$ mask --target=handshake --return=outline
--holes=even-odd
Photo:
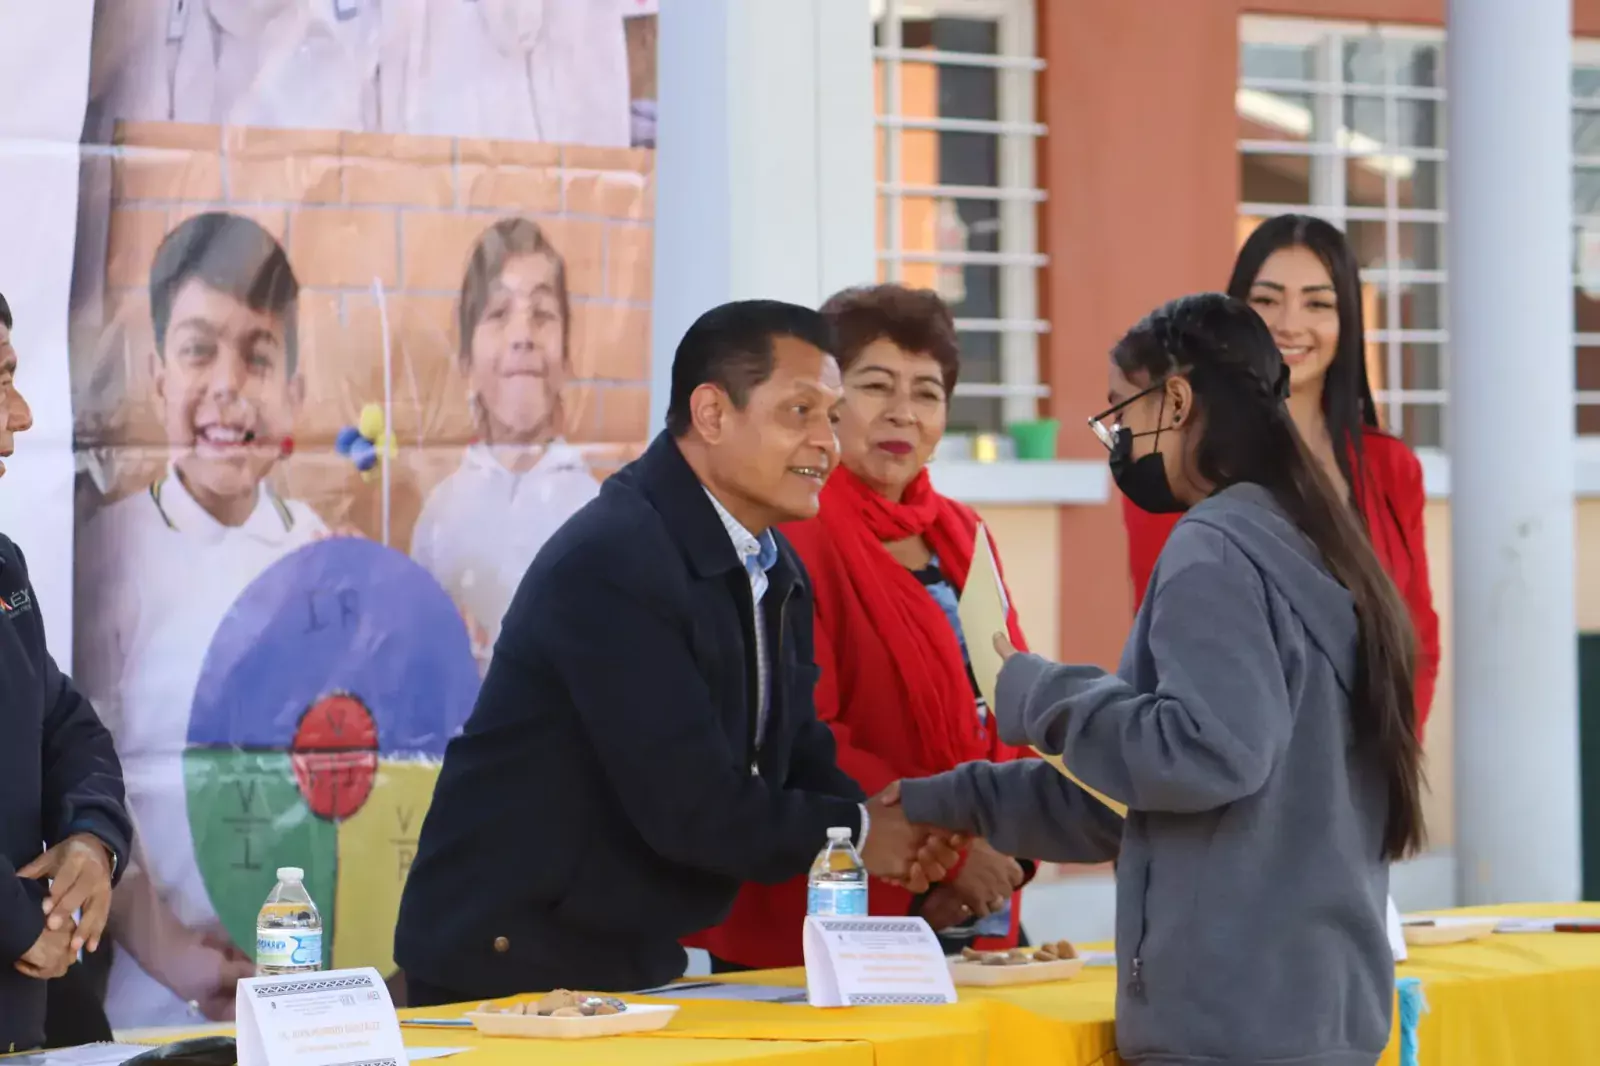
[[[896,884],[919,896],[927,893],[920,913],[937,932],[974,917],[983,917],[1002,909],[1025,878],[1017,861],[995,851],[984,841],[936,827],[910,822],[901,807],[898,781],[867,802],[870,823],[861,858],[871,875]],[[959,864],[961,871],[947,881]]]

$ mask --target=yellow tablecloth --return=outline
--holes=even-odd
[[[1522,1066],[1526,1064],[1600,1064],[1600,934],[1496,935],[1475,942],[1411,950],[1410,958],[1397,969],[1400,976],[1420,977],[1429,1008],[1419,1024],[1420,1066]],[[1516,905],[1465,909],[1448,913],[1532,916],[1578,916],[1600,920],[1600,904]]]
[[[826,1065],[862,1062],[878,1066],[984,1066],[996,1060],[989,1056],[993,1022],[987,1006],[973,1001],[938,1007],[872,1007],[820,1012],[803,1006],[708,1000],[684,1000],[669,1029],[653,1034],[594,1041],[540,1042],[540,1066],[549,1047],[553,1064],[607,1062],[623,1064],[759,1062],[764,1066],[791,1061],[762,1055],[802,1054],[806,1049],[833,1057],[793,1059],[796,1063]],[[479,1050],[458,1066],[509,1066],[509,1061],[496,1063],[485,1060],[478,1052],[525,1054],[527,1041],[481,1038],[471,1031],[406,1028],[408,1046],[470,1046]],[[802,970],[745,975],[746,982],[804,986]],[[447,1018],[461,1015],[463,1008],[401,1011],[401,1017]],[[609,1057],[590,1058],[584,1049],[609,1049]],[[740,1056],[728,1057],[730,1048],[741,1048]],[[670,1001],[663,997],[651,997],[650,1002]],[[560,1057],[576,1050],[581,1057]]]
[[[876,1007],[826,1012],[790,1005],[686,999],[669,1029],[657,1034],[596,1041],[540,1042],[536,1055],[541,1066],[684,1066],[701,1063],[758,1066],[992,1066],[1029,1062],[1066,1066],[1118,1066],[1114,1037],[1115,974],[1110,968],[1089,968],[1070,982],[1003,989],[961,989],[961,1003],[939,1007]],[[1600,1063],[1600,934],[1497,935],[1471,943],[1413,949],[1398,975],[1420,977],[1429,1006],[1419,1028],[1421,1066],[1507,1066]],[[527,1041],[486,1039],[469,1030],[406,1028],[409,1046],[460,1046],[474,1049],[457,1066],[519,1066],[531,1057]],[[1600,904],[1508,906],[1450,913],[1600,917]],[[800,970],[729,976],[747,983],[803,986]],[[402,1012],[402,1017],[447,1017],[464,1013],[461,1008]],[[1391,1041],[1384,1066],[1398,1066],[1397,1041]]]

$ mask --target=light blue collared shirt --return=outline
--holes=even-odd
[[[770,706],[770,665],[760,607],[769,586],[768,572],[777,562],[778,552],[775,538],[769,529],[758,536],[753,534],[732,515],[709,490],[705,489],[706,494],[716,511],[749,577],[752,593],[759,700],[756,744],[761,742]],[[858,850],[865,845],[870,819],[865,805],[860,805],[861,824],[856,843]]]

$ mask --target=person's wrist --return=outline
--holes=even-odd
[[[107,838],[96,825],[88,822],[77,822],[70,828],[69,838],[91,846],[104,859],[107,870],[113,878],[119,873],[120,859],[117,845]]]

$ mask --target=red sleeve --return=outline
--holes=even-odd
[[[1423,736],[1436,688],[1440,657],[1438,616],[1434,608],[1427,554],[1424,517],[1426,498],[1421,463],[1409,449],[1396,442],[1394,461],[1389,466],[1393,473],[1391,496],[1403,541],[1412,561],[1409,580],[1401,592],[1407,604],[1417,638],[1419,654],[1415,678],[1415,692],[1418,736]]]
[[[1168,537],[1182,514],[1152,514],[1137,507],[1124,496],[1122,500],[1123,513],[1128,542],[1130,571],[1133,584],[1135,611],[1141,605],[1151,580],[1154,567]]]

